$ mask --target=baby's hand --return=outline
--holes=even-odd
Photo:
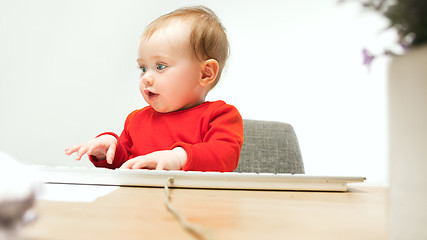
[[[112,164],[115,155],[117,140],[114,136],[108,135],[102,135],[86,143],[73,146],[65,149],[65,154],[70,155],[76,151],[76,160],[80,160],[84,154],[95,156],[99,160],[104,160],[106,159],[109,164]]]
[[[187,160],[187,155],[184,149],[180,147],[178,147],[170,150],[157,151],[143,156],[139,156],[131,159],[125,162],[120,168],[123,169],[139,169],[146,168],[160,170],[180,170],[185,164]]]

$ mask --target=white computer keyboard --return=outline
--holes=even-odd
[[[120,169],[112,170],[103,168],[73,167],[34,166],[41,174],[42,180],[47,183],[91,184],[96,185],[131,186],[140,186],[163,187],[168,179],[172,177],[174,181],[171,187],[186,188],[203,188],[226,189],[254,189],[277,190],[295,190],[318,191],[347,191],[347,183],[353,183],[362,182],[366,179],[362,177],[328,176],[317,176],[301,174],[248,173],[224,172],[173,171],[139,169],[135,170],[128,170]]]

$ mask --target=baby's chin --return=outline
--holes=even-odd
[[[162,106],[156,106],[156,104],[150,104],[150,105],[153,109],[155,111],[159,113],[168,113],[175,112],[181,110],[181,108],[174,107]]]
[[[151,100],[148,96],[144,95],[144,100],[152,107],[155,112],[162,113],[168,113],[180,111],[190,109],[199,105],[203,103],[205,101],[197,102],[192,102],[184,104],[184,103],[179,104],[178,102],[173,103],[169,104],[165,104],[164,101],[162,103],[161,99],[156,99],[156,101],[151,101]]]
[[[146,95],[143,96],[146,103],[150,106],[151,106],[154,111],[160,113],[166,113],[173,112],[179,110],[179,109],[172,106],[166,106],[163,104],[158,104],[158,102],[154,102],[150,100],[150,98]]]
[[[170,113],[185,110],[195,107],[196,106],[157,106],[154,104],[150,104],[150,105],[156,112],[161,113]]]

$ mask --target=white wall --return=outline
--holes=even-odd
[[[63,154],[65,146],[85,141],[104,131],[121,132],[125,118],[130,111],[146,105],[138,91],[138,73],[136,62],[136,51],[138,39],[146,25],[160,15],[183,6],[202,4],[212,8],[222,20],[228,32],[232,53],[221,82],[208,96],[209,100],[222,99],[238,108],[244,118],[280,121],[291,123],[297,132],[307,174],[367,176],[367,184],[387,185],[386,132],[386,58],[374,62],[370,73],[362,65],[361,49],[366,46],[377,50],[384,40],[379,33],[386,23],[379,18],[362,11],[358,3],[339,4],[334,0],[312,1],[308,0],[266,1],[186,1],[86,0],[82,1],[32,0],[0,1],[0,149],[24,162],[57,165],[90,165],[87,161],[78,163]]]

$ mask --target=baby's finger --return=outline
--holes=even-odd
[[[112,164],[114,159],[116,148],[116,146],[114,145],[110,145],[110,146],[107,151],[106,156],[107,163]]]
[[[165,166],[166,167],[164,163],[164,161],[160,161],[157,163],[156,170],[165,170]]]
[[[85,154],[90,155],[95,155],[101,151],[102,151],[102,146],[101,146],[98,144],[91,142],[85,145],[86,149],[86,150]]]
[[[88,148],[87,146],[84,146],[82,147],[77,151],[76,156],[76,160],[81,160],[81,158],[86,152],[87,154]]]
[[[138,159],[132,167],[132,169],[138,169],[149,168],[151,169],[156,168],[157,163],[155,161],[154,163],[150,161],[147,157],[143,156],[145,157],[139,157]]]
[[[69,147],[65,149],[65,153],[66,155],[70,155],[75,152],[76,152],[80,149],[81,145],[81,144],[77,145],[74,146],[70,147]]]
[[[135,159],[131,159],[127,161],[123,164],[122,165],[120,168],[121,169],[132,169],[132,167],[136,160]]]

